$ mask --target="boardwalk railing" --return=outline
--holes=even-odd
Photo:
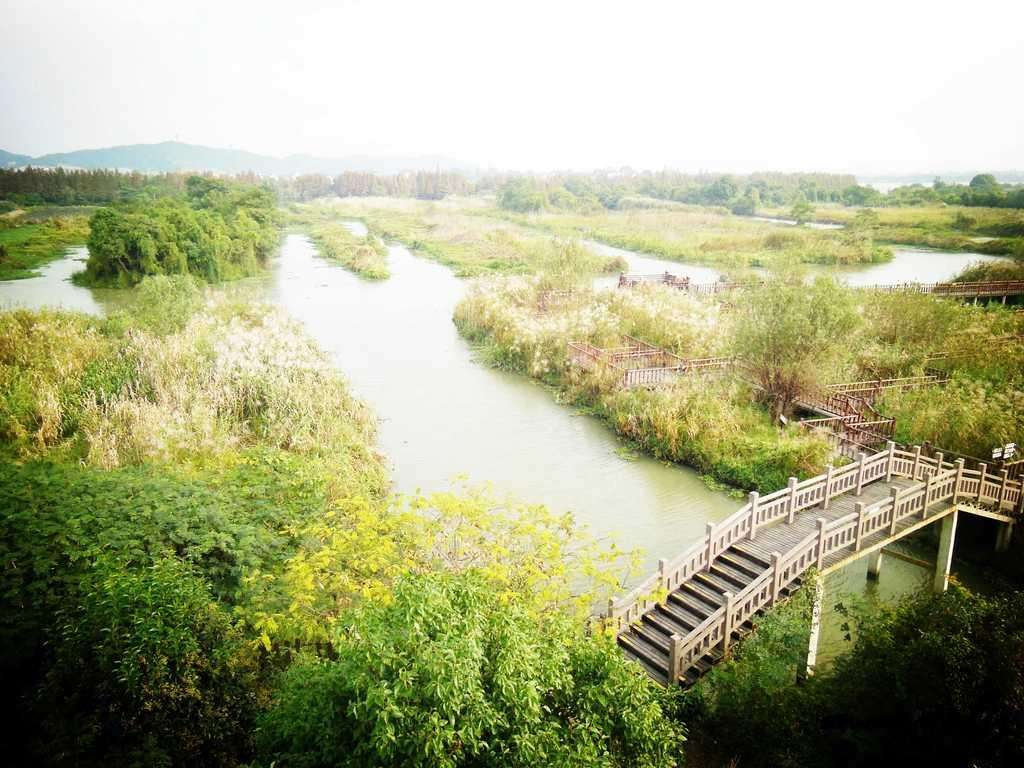
[[[777,601],[780,593],[811,567],[822,568],[825,557],[844,549],[859,551],[865,537],[883,530],[894,536],[898,522],[914,516],[927,519],[930,509],[938,503],[965,501],[993,508],[1001,514],[1023,515],[1022,482],[1008,479],[1004,470],[999,476],[987,475],[984,469],[966,470],[962,459],[951,465],[940,454],[932,459],[922,455],[919,446],[913,452],[899,451],[891,441],[886,451],[871,457],[861,454],[857,462],[801,482],[791,477],[788,487],[762,497],[753,491],[747,504],[717,524],[708,523],[704,539],[673,560],[660,560],[658,571],[625,596],[610,600],[604,618],[606,625],[621,633],[662,601],[666,595],[699,571],[710,569],[716,558],[736,541],[755,538],[760,527],[780,522],[792,523],[797,513],[819,506],[826,510],[831,499],[849,492],[858,495],[866,484],[898,477],[911,479],[917,484],[900,492],[894,487],[889,498],[868,506],[857,504],[855,512],[830,522],[818,517],[817,530],[784,553],[773,553],[771,566],[737,595],[726,594],[726,603],[685,636],[673,636],[670,643],[669,679],[678,680],[683,671],[716,645],[728,649],[732,632],[752,615]]]
[[[716,357],[693,359],[686,359],[630,336],[623,336],[624,346],[602,349],[585,342],[569,342],[568,355],[570,363],[589,370],[595,370],[599,365],[614,371],[623,387],[646,386],[656,386],[679,376],[728,368],[736,362],[730,357]]]

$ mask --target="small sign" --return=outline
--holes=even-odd
[[[1008,460],[1014,457],[1017,452],[1017,447],[1016,443],[1009,443],[1003,446],[997,447],[992,450],[992,459],[999,459]]]

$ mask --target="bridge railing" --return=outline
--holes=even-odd
[[[832,498],[849,493],[859,496],[865,484],[904,476],[918,484],[902,491],[893,488],[889,499],[868,506],[858,503],[854,512],[831,522],[818,518],[818,529],[785,553],[773,554],[771,567],[736,597],[727,595],[727,604],[685,637],[672,642],[673,660],[681,670],[719,641],[728,646],[731,631],[754,612],[777,600],[779,593],[812,565],[821,568],[826,556],[848,546],[859,552],[863,538],[887,527],[895,535],[897,523],[915,514],[926,518],[929,508],[940,502],[966,500],[993,507],[1000,513],[1024,515],[1024,482],[1009,479],[1004,469],[999,475],[987,474],[984,466],[976,470],[966,470],[962,459],[951,465],[940,453],[933,457],[923,456],[919,445],[913,452],[899,451],[891,441],[886,451],[869,457],[862,453],[854,463],[801,482],[791,477],[788,487],[762,497],[752,491],[748,503],[717,524],[707,523],[705,537],[673,560],[659,560],[659,569],[625,596],[609,600],[605,624],[620,633],[698,571],[709,570],[716,557],[738,540],[755,538],[759,527],[785,520],[792,523],[796,513],[819,506],[825,510]]]

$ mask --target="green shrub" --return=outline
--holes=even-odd
[[[257,701],[255,666],[251,651],[234,628],[226,611],[214,601],[203,581],[175,559],[162,559],[142,570],[124,570],[123,564],[105,561],[85,576],[78,600],[59,611],[54,661],[38,698],[47,724],[43,754],[69,765],[139,764],[150,765],[236,765],[247,753]]]
[[[369,606],[347,617],[334,645],[338,660],[302,663],[289,670],[259,732],[263,758],[282,766],[353,766],[376,765],[427,766],[672,766],[682,738],[678,728],[667,720],[660,704],[661,692],[610,643],[581,637],[578,629],[556,616],[536,617],[516,605],[497,598],[485,579],[470,573],[459,576],[412,576],[397,585],[393,604]]]

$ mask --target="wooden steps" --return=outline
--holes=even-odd
[[[724,592],[737,594],[754,581],[769,565],[757,552],[737,544],[720,554],[709,571],[697,573],[668,595],[665,601],[646,613],[618,637],[618,643],[628,657],[638,662],[651,678],[664,685],[668,678],[669,639],[674,633],[684,637],[725,604]],[[719,649],[713,649],[699,659],[688,669],[683,671],[682,685],[692,685],[724,657]],[[732,640],[740,640],[752,631],[754,625],[749,621],[733,630]]]

